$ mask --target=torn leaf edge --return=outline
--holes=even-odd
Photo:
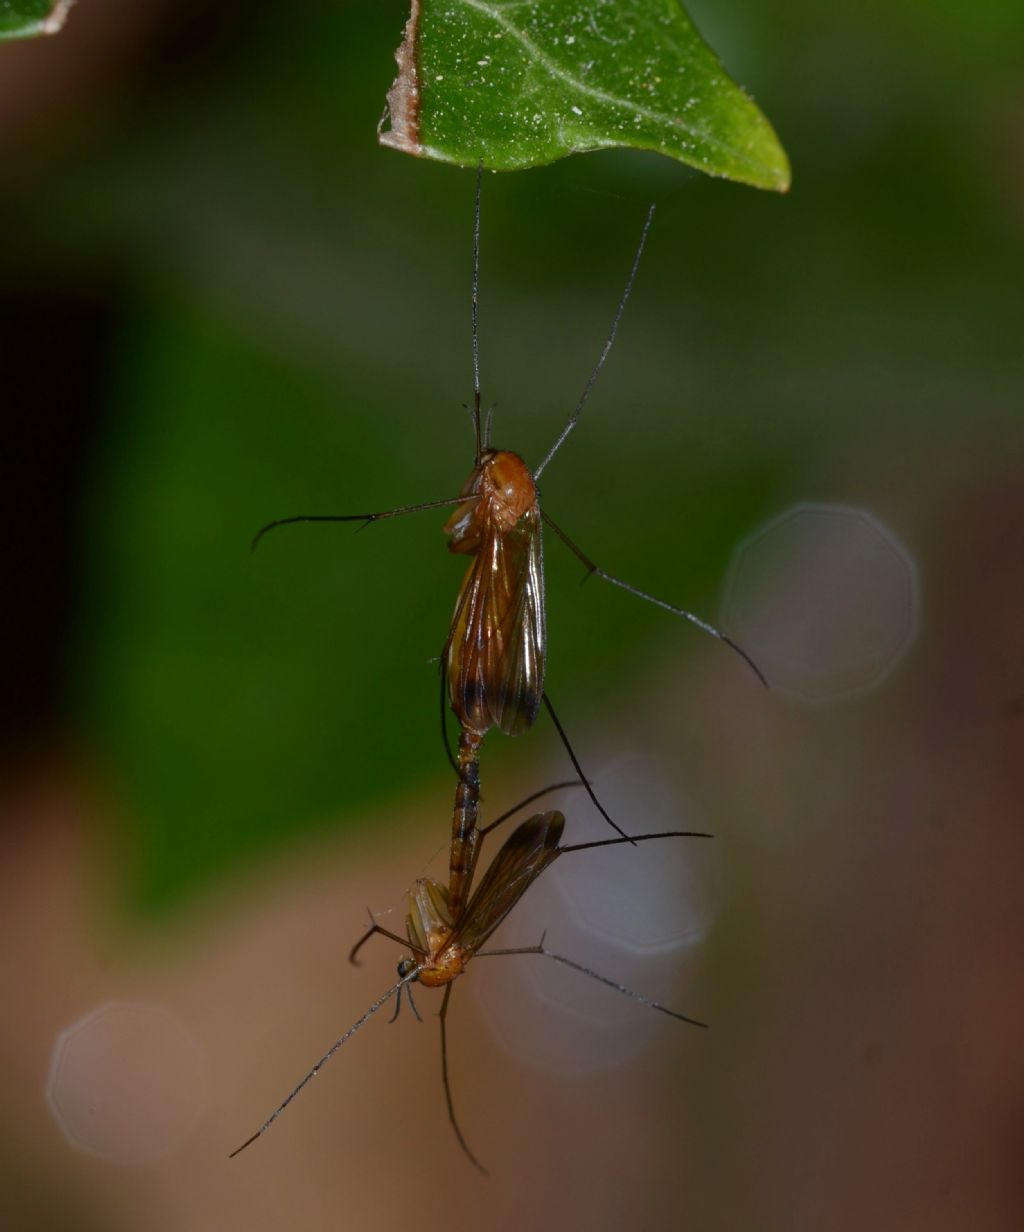
[[[383,145],[419,157],[425,152],[421,143],[420,122],[420,84],[416,56],[421,10],[420,0],[411,0],[411,12],[405,26],[402,41],[394,54],[399,71],[386,97],[386,107],[378,127],[378,141]],[[385,130],[384,126],[389,120],[391,125]]]

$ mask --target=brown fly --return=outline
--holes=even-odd
[[[513,736],[532,726],[543,702],[576,770],[599,811],[621,836],[625,833],[610,818],[591,789],[544,689],[547,644],[544,593],[542,529],[544,522],[592,574],[690,622],[726,644],[744,659],[763,684],[767,683],[750,656],[722,632],[690,612],[658,598],[602,570],[541,508],[536,483],[577,423],[612,346],[637,273],[653,215],[651,206],[609,334],[571,415],[539,465],[531,469],[518,454],[491,446],[491,415],[484,421],[481,411],[478,310],[481,196],[481,176],[478,170],[474,214],[472,300],[473,423],[476,450],[473,470],[458,496],[372,513],[341,515],[300,515],[272,521],[256,534],[253,547],[273,528],[298,522],[359,522],[364,524],[446,506],[457,506],[444,527],[450,552],[470,557],[442,655],[442,730],[445,716],[445,694],[461,728],[457,762],[445,741],[446,752],[462,778],[472,773],[484,735],[494,726]]]
[[[405,938],[374,922],[353,948],[349,957],[354,963],[359,950],[377,932],[411,950],[412,957],[403,957],[398,965],[399,979],[335,1042],[254,1134],[231,1154],[236,1156],[265,1132],[323,1066],[384,1004],[415,982],[429,988],[444,988],[440,1011],[442,1076],[449,1118],[460,1146],[479,1171],[485,1171],[467,1144],[455,1114],[449,1076],[447,1049],[447,1017],[453,981],[463,973],[473,957],[520,955],[538,955],[582,973],[639,1002],[679,1020],[703,1028],[706,1024],[677,1012],[547,948],[543,936],[537,946],[488,950],[482,947],[536,879],[562,855],[593,848],[672,837],[711,837],[701,832],[665,832],[560,846],[565,820],[562,812],[552,811],[537,814],[520,824],[500,849],[462,911],[454,911],[447,887],[433,878],[420,878],[410,892]],[[518,810],[512,810],[478,832],[483,836]],[[523,802],[518,809],[538,798],[540,792]]]

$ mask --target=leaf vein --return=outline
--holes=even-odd
[[[581,94],[608,105],[621,108],[649,121],[685,131],[694,139],[727,152],[733,157],[752,167],[765,170],[764,164],[733,144],[716,137],[704,130],[689,124],[681,117],[654,110],[630,99],[621,97],[587,84],[557,63],[523,31],[506,17],[499,6],[480,0],[463,0],[466,6],[491,19],[515,39],[550,75]]]

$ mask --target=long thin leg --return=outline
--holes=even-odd
[[[701,1028],[707,1028],[708,1024],[679,1013],[654,1000],[624,986],[570,959],[546,949],[542,941],[537,946],[496,950],[478,951],[475,957],[494,956],[525,955],[534,954],[543,956],[577,971],[651,1008],[664,1013],[676,1019]]]
[[[407,947],[425,958],[425,953],[415,948],[408,939],[388,930],[380,925],[374,920],[371,912],[371,926],[354,945],[349,954],[349,962],[353,965],[359,965],[357,958],[358,953],[374,934],[380,934],[394,941],[401,946]]]
[[[577,779],[556,783],[539,790],[524,799],[479,830],[481,838],[501,824],[539,799],[556,791],[576,787],[586,786],[582,780]],[[615,843],[624,841],[620,839],[608,841]]]
[[[571,780],[551,785],[532,794],[486,826],[476,828],[466,836],[470,857],[465,869],[460,870],[458,906],[452,909],[457,912],[462,910],[468,898],[476,868],[482,849],[484,840],[489,832],[535,801],[557,790],[585,785],[579,780]],[[456,872],[453,858],[450,885],[452,904],[456,904]],[[627,840],[618,839],[613,842],[621,842]]]
[[[619,324],[632,289],[653,217],[655,207],[652,203],[648,211],[626,285],[618,305],[610,331],[597,362],[588,379],[576,406],[555,442],[532,475],[536,481],[557,452],[576,424],[614,342]]]
[[[423,967],[415,965],[403,978],[376,1001],[369,1008],[331,1047],[310,1070],[259,1129],[237,1148],[229,1154],[229,1158],[233,1158],[263,1135],[307,1084],[345,1043],[393,996],[407,984],[418,977]]]
[[[378,512],[349,515],[299,515],[275,520],[262,527],[254,537],[251,543],[251,550],[255,551],[264,536],[275,528],[288,524],[322,522],[361,522],[367,525],[377,521],[402,516],[407,514],[460,504],[472,499],[473,497],[456,496]]]
[[[589,797],[602,816],[622,838],[631,841],[622,829],[610,816],[599,801],[581,767],[551,704],[548,696],[545,691],[541,696],[576,772]]]
[[[587,570],[588,576],[594,575],[674,615],[684,618],[728,646],[745,661],[765,688],[769,687],[766,678],[748,653],[721,631],[688,611],[668,603],[606,572],[587,556],[547,514],[541,512],[545,522],[582,563]]]
[[[484,1175],[488,1175],[487,1170],[480,1162],[469,1147],[456,1118],[450,1084],[447,1057],[447,1044],[446,1021],[452,986],[450,982],[445,987],[444,995],[440,1012],[442,1072],[442,1078],[449,1119],[460,1146],[475,1168]]]
[[[639,842],[672,837],[694,837],[712,839],[714,835],[707,832],[678,832],[672,831],[629,836],[625,838],[594,841],[585,843],[562,846],[557,849],[559,856],[567,853],[628,843],[634,844]]]
[[[467,806],[465,786],[473,786],[471,778],[461,782],[456,794],[449,867],[449,907],[453,918],[457,921],[467,904],[485,837],[493,829],[534,801],[558,789],[582,785],[578,780],[552,785],[534,793],[500,816],[489,825],[481,828],[477,824],[477,805],[480,800],[478,762],[470,770],[476,770],[476,801],[470,810]],[[460,755],[462,751],[462,740],[460,740]]]

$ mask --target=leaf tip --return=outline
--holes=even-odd
[[[47,6],[49,10],[44,17],[38,12],[38,4],[31,6],[26,14],[22,5],[11,4],[10,0],[4,0],[0,5],[0,41],[19,39],[56,34],[64,27],[69,11],[77,0],[51,0]]]
[[[757,187],[785,194],[789,191],[791,184],[791,165],[787,154],[773,127],[754,102],[750,100],[759,130],[755,142],[754,160],[758,168],[756,176],[749,181]]]
[[[792,180],[791,165],[788,157],[777,137],[775,137],[775,156],[771,164],[772,174],[771,188],[781,194],[787,194],[790,189]]]
[[[783,158],[774,173],[772,182],[770,188],[782,195],[788,194],[792,182],[790,165],[788,159],[783,154]]]

